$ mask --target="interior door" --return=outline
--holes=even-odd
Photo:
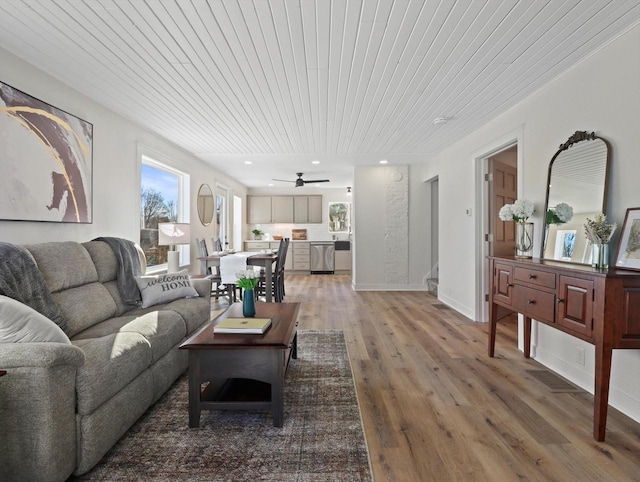
[[[515,222],[503,222],[498,215],[500,209],[506,204],[512,204],[517,198],[517,146],[513,146],[492,156],[488,159],[489,187],[488,191],[489,199],[489,216],[488,251],[490,255],[499,256],[513,256],[515,252]],[[496,319],[501,319],[512,314],[509,310],[499,305],[496,314]]]
[[[500,209],[506,204],[512,204],[517,198],[517,168],[493,158],[489,160],[489,177],[490,181],[489,186],[489,224],[490,228],[489,239],[489,251],[490,255],[499,256],[512,256],[515,252],[515,224],[513,221],[507,222],[503,222],[498,215]]]

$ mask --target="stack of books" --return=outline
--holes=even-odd
[[[271,318],[232,318],[230,317],[223,320],[214,326],[214,333],[250,334],[263,334],[268,329],[272,322]]]

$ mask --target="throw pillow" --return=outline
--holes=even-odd
[[[191,283],[188,270],[187,269],[174,273],[155,276],[143,276],[134,278],[142,295],[142,307],[145,308],[156,304],[169,302],[180,298],[199,297],[198,293]]]
[[[40,342],[51,342],[71,344],[69,339],[62,329],[52,321],[28,306],[7,296],[0,295],[0,343],[14,343],[21,342],[25,343]]]

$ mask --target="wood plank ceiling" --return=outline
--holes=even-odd
[[[373,164],[384,158],[400,163],[421,162],[536,91],[594,51],[640,21],[640,1],[570,0],[35,0],[1,0],[0,5],[0,45],[109,108],[164,137],[231,175],[247,186],[265,186],[272,177],[294,179],[296,171],[333,178],[332,188],[349,185],[354,164]],[[447,124],[433,124],[436,118],[448,118]]]

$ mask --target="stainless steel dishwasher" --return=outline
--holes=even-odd
[[[311,274],[334,274],[335,257],[335,245],[333,241],[312,241],[310,244],[310,270]]]

